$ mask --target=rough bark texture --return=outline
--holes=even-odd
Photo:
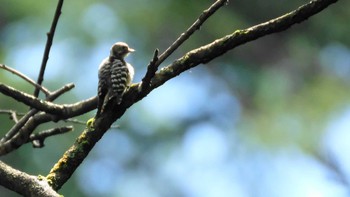
[[[50,186],[45,178],[46,177],[42,177],[32,176],[20,171],[13,168],[0,161],[0,185],[1,185],[24,196],[35,197],[59,197],[60,195],[53,190]]]

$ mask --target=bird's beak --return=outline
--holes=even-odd
[[[130,49],[129,47],[128,52],[134,52],[135,50],[131,48]]]

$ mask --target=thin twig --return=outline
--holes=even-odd
[[[6,142],[6,141],[10,139],[23,127],[29,119],[31,117],[36,113],[39,111],[35,109],[32,109],[18,121],[17,122],[5,135],[0,141],[0,145],[1,145]]]
[[[82,121],[77,119],[67,119],[62,121],[66,122],[82,125],[86,125],[86,121]]]
[[[65,105],[61,105],[39,99],[33,96],[15,89],[9,86],[0,83],[0,92],[12,98],[29,106],[38,110],[47,112],[52,114],[56,114],[59,115],[64,113],[65,109]]]
[[[47,34],[47,42],[45,48],[41,66],[40,71],[37,82],[37,84],[41,85],[44,79],[44,74],[49,56],[50,50],[52,45],[53,39],[58,21],[61,14],[61,11],[63,3],[64,0],[59,0],[57,5],[54,17],[50,30]],[[39,93],[39,89],[37,88],[35,88],[34,95],[34,97],[38,97]]]
[[[31,134],[29,138],[29,141],[32,141],[33,147],[36,148],[41,148],[44,146],[44,142],[46,138],[52,136],[60,134],[63,134],[68,132],[73,131],[73,127],[71,126],[65,126],[67,127],[62,127],[45,130],[34,134]]]
[[[44,87],[38,84],[34,81],[22,73],[14,69],[3,64],[0,64],[0,68],[1,68],[10,72],[18,76],[26,81],[40,90],[47,96],[50,94],[50,91]]]
[[[202,13],[194,23],[172,43],[171,46],[166,49],[162,54],[158,56],[159,49],[155,49],[154,55],[151,61],[147,67],[148,68],[146,73],[143,79],[141,84],[140,91],[141,94],[145,92],[145,91],[149,86],[153,77],[154,77],[155,73],[158,69],[159,65],[168,57],[184,42],[197,30],[200,29],[201,25],[222,6],[228,3],[228,0],[218,0],[213,4],[208,8],[209,9],[203,11]]]
[[[51,31],[47,33],[47,42],[45,48],[42,62],[40,71],[37,82],[35,87],[34,94],[35,97],[38,97],[40,88],[44,78],[44,74],[49,56],[50,50],[52,45],[53,39],[59,18],[61,14],[61,10],[63,5],[64,0],[59,0],[56,9],[53,21],[50,30]],[[17,133],[17,132],[29,119],[32,116],[38,112],[38,110],[34,109],[32,109],[16,124],[11,129],[5,136],[5,137],[0,140],[0,143],[3,143],[8,140]],[[61,94],[67,91],[71,87],[65,87],[64,90],[60,90],[63,92],[56,92],[52,94],[51,98],[53,100],[59,96]],[[51,95],[49,91],[46,91],[48,92],[43,91],[46,95],[47,98]],[[50,99],[45,99],[49,101]]]
[[[46,99],[46,101],[53,101],[61,95],[69,91],[75,87],[76,86],[72,83],[71,83],[64,85],[64,86],[57,90],[51,93]]]
[[[16,113],[14,110],[11,114],[11,118],[16,124],[18,122],[18,118]]]
[[[333,172],[339,182],[346,186],[348,190],[350,189],[350,184],[345,172],[344,171],[341,166],[338,159],[335,154],[331,152],[326,150],[324,153],[318,153],[314,154],[315,158],[319,160],[322,164],[329,168],[329,170]]]
[[[15,136],[20,129],[26,124],[29,119],[30,118],[35,115],[38,111],[37,109],[32,109],[20,119],[6,134],[0,141],[0,145],[4,144],[5,142],[9,140],[14,136]],[[45,99],[48,101],[52,101],[56,99],[57,97],[70,90],[74,87],[74,84],[68,84],[55,91]],[[32,131],[28,131],[29,132],[28,136]]]
[[[172,45],[168,48],[160,55],[156,64],[158,66],[168,57],[185,41],[197,30],[199,30],[202,24],[213,14],[221,7],[228,3],[228,0],[218,0],[213,4],[208,8],[209,9],[203,11],[201,15],[198,18],[185,32],[181,34],[179,38],[177,38]]]
[[[67,122],[77,124],[86,126],[87,122],[85,121],[83,121],[75,119],[67,119],[62,121]],[[113,125],[109,128],[112,128],[117,129],[121,127],[118,125]]]
[[[22,116],[24,115],[23,113],[19,113],[13,110],[0,110],[0,113],[5,114],[11,115],[10,116],[10,117],[16,124],[18,121],[18,117],[17,117],[18,115]]]
[[[40,125],[44,123],[52,121],[56,122],[60,120],[63,120],[81,115],[90,111],[96,109],[97,103],[97,95],[88,99],[69,105],[69,109],[67,113],[62,116],[56,116],[49,114],[43,112],[28,116],[32,118],[26,120],[21,127],[19,123],[14,125],[8,133],[9,133],[14,129],[13,136],[7,140],[0,140],[0,155],[4,155],[18,148],[26,143],[31,133]],[[29,113],[35,110],[37,109],[33,109]],[[22,119],[24,118],[26,117],[22,117]],[[18,121],[21,122],[21,120]]]

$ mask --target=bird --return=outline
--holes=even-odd
[[[97,117],[104,111],[107,104],[110,100],[115,99],[118,106],[122,101],[123,95],[131,84],[134,76],[134,67],[123,59],[130,53],[136,51],[129,47],[127,43],[121,42],[117,42],[112,45],[109,56],[104,59],[99,66],[98,73],[98,103],[96,117]]]

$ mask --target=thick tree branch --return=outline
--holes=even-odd
[[[280,17],[250,28],[243,30],[238,30],[233,33],[204,46],[193,50],[189,52],[168,66],[156,73],[150,87],[146,91],[142,92],[138,91],[140,84],[133,84],[125,95],[121,104],[112,103],[110,108],[106,110],[95,120],[93,125],[89,128],[85,129],[83,133],[77,139],[72,147],[64,153],[63,157],[59,160],[51,170],[47,177],[54,189],[57,190],[69,179],[76,169],[86,157],[96,143],[116,120],[122,116],[129,107],[146,96],[150,92],[163,84],[170,79],[189,69],[202,63],[206,63],[234,48],[238,46],[266,35],[282,31],[292,26],[305,20],[324,9],[338,0],[315,0],[301,7],[296,10]]]
[[[123,99],[122,103],[119,106],[115,103],[111,103],[111,107],[108,108],[95,120],[93,128],[86,128],[80,136],[76,140],[72,147],[67,150],[64,154],[62,158],[58,161],[52,169],[47,177],[51,186],[56,190],[60,189],[62,185],[66,182],[85,158],[99,140],[115,121],[119,117],[123,115],[127,108],[127,106]],[[134,86],[133,90],[137,91],[138,87]],[[133,92],[136,94],[138,92]]]
[[[38,177],[29,175],[18,170],[12,168],[4,163],[0,161],[0,185],[1,185],[24,196],[41,197],[59,197],[60,195],[50,187],[45,177]]]
[[[158,55],[159,50],[157,49],[155,50],[153,58],[150,63],[147,67],[148,68],[146,73],[140,85],[140,93],[145,92],[145,90],[149,88],[151,81],[154,76],[156,71],[157,71],[160,64],[167,58],[182,44],[197,30],[199,30],[202,24],[220,8],[224,5],[228,3],[228,0],[218,0],[213,4],[208,8],[209,9],[203,11],[202,13],[194,23],[183,33],[159,56]]]
[[[61,14],[61,10],[63,5],[64,0],[58,0],[58,2],[55,13],[50,30],[47,34],[47,42],[45,48],[42,62],[38,78],[37,83],[39,85],[41,85],[44,79],[44,74],[49,56],[50,50],[52,45],[53,39],[57,25],[59,18]],[[39,93],[39,89],[37,88],[35,88],[34,95],[36,97],[38,97]]]
[[[264,36],[285,30],[296,24],[300,23],[305,20],[321,11],[338,0],[314,0],[304,5],[293,11],[282,16],[252,27],[242,30],[238,30],[222,38],[218,39],[213,42],[199,48],[193,50],[185,54],[185,55],[166,67],[161,69],[154,78],[150,90],[160,86],[170,79],[191,68],[203,63],[207,63],[212,60],[235,48],[236,47]]]

